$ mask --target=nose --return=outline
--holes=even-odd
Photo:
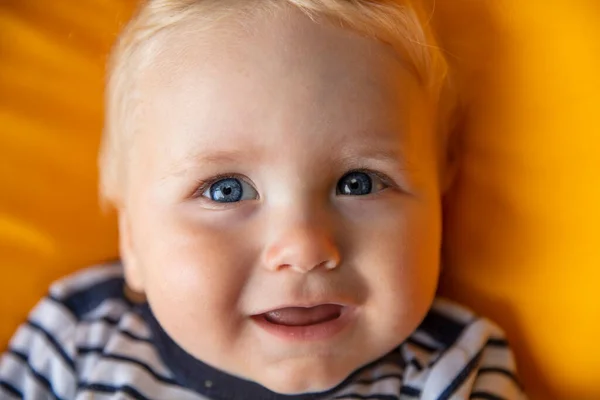
[[[279,223],[283,228],[277,232],[275,237],[265,248],[263,261],[266,268],[272,271],[291,270],[301,273],[307,273],[315,269],[332,270],[338,267],[340,263],[340,252],[332,236],[331,231],[325,222],[304,220],[284,221]]]

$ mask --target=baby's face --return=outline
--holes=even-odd
[[[438,147],[432,121],[433,115],[416,77],[390,47],[337,27],[317,24],[296,11],[287,10],[263,19],[256,17],[242,26],[226,21],[207,35],[185,26],[167,40],[153,67],[142,76],[138,131],[130,157],[129,184],[120,216],[124,259],[130,284],[146,293],[153,311],[167,333],[190,354],[215,367],[283,393],[322,391],[339,383],[355,369],[394,349],[417,327],[433,300],[438,274],[440,235],[440,197],[438,181]]]

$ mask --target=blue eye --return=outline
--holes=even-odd
[[[337,194],[347,196],[362,196],[383,190],[388,186],[385,183],[381,182],[381,179],[366,172],[355,171],[346,174],[338,181],[337,188]]]
[[[215,202],[222,203],[231,203],[258,198],[258,194],[254,188],[251,185],[240,179],[234,178],[225,178],[213,182],[202,194],[202,196],[206,197]]]

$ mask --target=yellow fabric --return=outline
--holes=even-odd
[[[438,1],[435,22],[442,33],[451,62],[462,70],[456,81],[471,105],[465,129],[463,166],[447,205],[446,260],[442,291],[498,321],[507,330],[517,352],[525,384],[533,399],[600,399],[600,385],[595,380],[600,368],[600,303],[597,286],[600,281],[600,127],[600,25],[600,3],[596,0],[498,0],[489,2],[477,0]],[[102,119],[101,93],[105,55],[121,23],[129,15],[132,1],[116,0],[7,0],[0,3],[0,269],[0,348],[4,347],[9,336],[33,304],[43,295],[50,281],[81,266],[117,256],[114,219],[103,217],[96,205],[96,154]]]
[[[500,323],[507,331],[516,351],[527,389],[538,399],[600,399],[600,345],[597,339],[600,335],[600,132],[600,2],[564,0],[492,2],[495,6],[487,11],[473,7],[487,2],[464,0],[472,7],[459,8],[456,1],[437,1],[453,62],[468,67],[459,78],[459,84],[464,85],[473,105],[466,123],[463,149],[463,167],[447,207],[445,255],[446,267],[442,291],[451,297],[464,302]]]
[[[51,281],[82,266],[116,256],[116,236],[113,219],[103,217],[97,206],[96,155],[102,122],[102,97],[105,56],[116,35],[119,16],[124,18],[128,12],[120,0],[109,1],[37,0],[9,0],[0,2],[0,266],[2,274],[0,281],[0,349],[4,348],[9,337],[28,311],[46,291]]]

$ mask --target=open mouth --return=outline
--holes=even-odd
[[[267,332],[280,338],[297,342],[302,341],[328,340],[333,338],[350,325],[356,314],[354,307],[332,304],[322,304],[317,306],[307,307],[284,307],[252,316],[252,318],[258,326]]]
[[[272,324],[294,327],[308,326],[315,325],[331,321],[339,318],[342,313],[343,306],[334,304],[325,304],[312,307],[291,307],[283,308],[260,314],[268,322]]]

